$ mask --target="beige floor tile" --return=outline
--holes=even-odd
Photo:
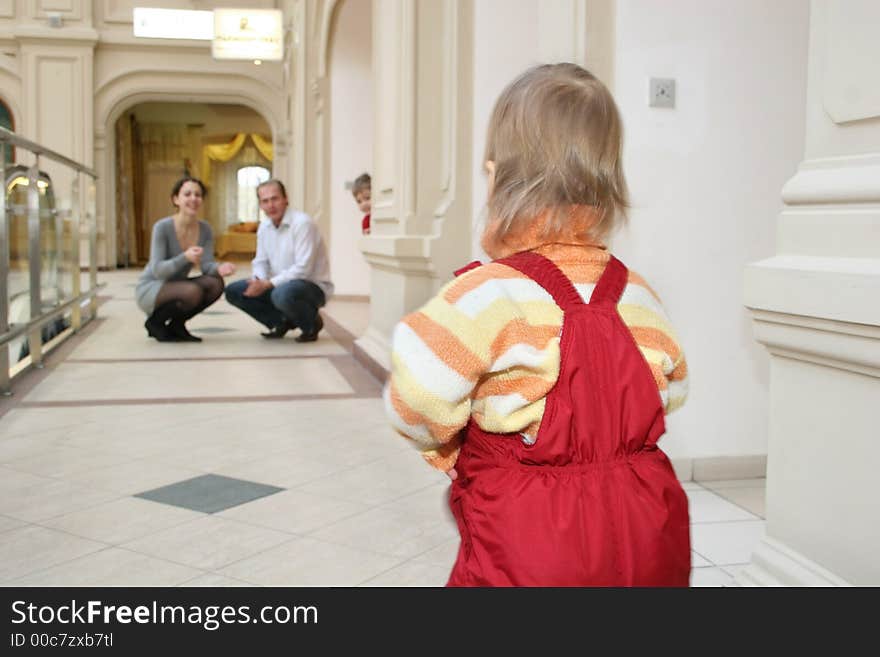
[[[149,460],[140,459],[115,466],[100,468],[75,475],[70,479],[97,489],[112,491],[120,494],[131,495],[192,478],[204,474],[204,471],[174,467]]]
[[[439,509],[415,512],[411,510],[386,506],[367,511],[354,517],[343,520],[313,532],[310,536],[321,540],[398,557],[409,558],[419,555],[457,536],[457,530],[449,525]]]
[[[38,458],[57,447],[64,444],[63,438],[60,434],[60,430],[50,429],[33,435],[23,436],[13,436],[8,438],[0,439],[0,464],[8,464],[18,460],[33,457]]]
[[[386,457],[298,487],[306,492],[364,503],[371,506],[386,503],[447,479],[444,474],[427,467],[417,459],[414,461],[410,453]]]
[[[103,544],[42,527],[27,526],[0,533],[0,582],[5,583],[11,579],[16,578],[66,562],[89,553],[98,551],[108,547]]]
[[[44,477],[0,466],[0,504],[7,495],[18,493],[22,491],[47,485],[54,481],[50,478]]]
[[[297,451],[290,451],[253,461],[224,466],[214,470],[218,474],[248,480],[284,488],[292,488],[350,469],[350,466],[324,461],[320,461],[303,456]]]
[[[401,559],[306,538],[293,540],[255,556],[245,559],[219,570],[220,574],[265,586],[356,586],[401,563]]]
[[[706,567],[704,568],[696,568],[692,570],[690,583],[691,587],[724,587],[733,585],[733,579],[730,575],[720,568],[716,567]]]
[[[691,554],[692,560],[692,568],[698,568],[712,566],[713,564],[694,551],[693,550]]]
[[[8,582],[9,586],[37,586],[46,587],[63,586],[106,587],[129,586],[162,587],[175,586],[201,575],[202,571],[145,555],[117,548],[109,548]]]
[[[457,535],[455,538],[445,542],[442,544],[415,557],[412,561],[426,562],[445,569],[448,576],[456,560],[460,544],[460,539]]]
[[[116,493],[87,487],[59,480],[49,480],[49,483],[19,489],[0,496],[0,513],[29,522],[34,522],[85,509],[118,497]]]
[[[77,347],[69,358],[80,360],[93,359],[103,360],[138,359],[235,358],[276,356],[331,355],[347,353],[324,331],[316,343],[298,344],[293,339],[297,332],[289,333],[287,339],[268,341],[258,335],[266,329],[239,310],[222,301],[208,308],[209,314],[198,315],[187,323],[188,330],[203,338],[203,343],[160,343],[148,337],[143,325],[145,317],[133,304],[124,303],[106,307],[106,319],[90,339]],[[215,328],[227,329],[221,332],[211,332]],[[209,332],[200,332],[207,328]]]
[[[64,430],[70,421],[65,419],[62,414],[54,413],[42,413],[34,409],[13,408],[3,416],[0,426],[0,440],[16,436],[32,436],[48,430]]]
[[[208,573],[182,583],[180,587],[237,587],[252,587],[253,584],[214,573]]]
[[[238,522],[228,519],[208,516],[170,528],[124,544],[121,547],[204,570],[216,570],[228,564],[247,558],[291,539],[290,534]]]
[[[720,495],[713,492],[702,490],[704,491],[687,491],[689,502],[690,519],[692,523],[715,522],[746,520],[758,520],[757,516],[734,504],[724,499]]]
[[[145,460],[158,464],[165,464],[175,467],[217,473],[226,468],[230,468],[253,461],[255,454],[263,453],[270,457],[282,448],[260,449],[249,442],[247,436],[236,436],[233,440],[210,437],[205,438],[197,437],[188,437],[177,441],[163,452],[154,454]]]
[[[766,523],[760,520],[752,521],[694,524],[691,529],[692,548],[714,564],[721,566],[742,564],[750,562],[752,553],[764,536]]]
[[[449,569],[423,562],[410,561],[393,568],[366,581],[360,586],[371,587],[444,587],[449,577]]]
[[[81,511],[42,521],[41,525],[105,543],[116,545],[137,539],[205,516],[201,513],[139,498],[125,497]]]
[[[765,490],[763,487],[759,488],[745,488],[738,487],[734,488],[724,488],[715,490],[716,494],[759,517],[763,519],[766,515],[765,502]]]
[[[114,363],[110,364],[66,362],[59,365],[50,376],[34,387],[24,398],[27,402],[107,399],[110,394],[112,399],[180,399],[204,397],[258,397],[266,394],[279,395],[311,395],[353,393],[352,389],[341,374],[324,358],[309,359],[211,360],[176,364],[171,375],[168,362]],[[124,381],[126,385],[108,389],[107,380]]]
[[[314,495],[299,491],[284,491],[217,513],[215,516],[295,534],[304,534],[339,521],[346,525],[354,520],[368,509],[366,505]]]
[[[117,453],[104,452],[86,449],[53,445],[39,453],[26,457],[7,462],[9,468],[43,476],[63,479],[82,472],[106,466],[114,466],[134,459],[130,456]]]
[[[732,577],[735,583],[740,574],[748,567],[748,564],[742,564],[740,565],[727,565],[723,566],[723,570]]]
[[[0,516],[0,532],[4,532],[13,529],[21,527],[27,524],[24,521],[6,516]]]

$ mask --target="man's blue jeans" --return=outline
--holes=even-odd
[[[296,279],[273,288],[258,297],[245,297],[244,292],[248,285],[248,280],[238,280],[228,285],[225,290],[226,299],[230,304],[239,308],[271,330],[286,321],[292,329],[298,327],[306,334],[314,330],[318,314],[318,309],[326,304],[325,296],[320,287],[308,280]]]

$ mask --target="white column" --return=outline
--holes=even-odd
[[[779,218],[777,256],[748,266],[745,275],[745,301],[753,315],[756,339],[771,353],[770,412],[767,482],[767,534],[737,581],[749,585],[880,585],[880,506],[876,483],[880,460],[878,449],[877,407],[880,397],[880,91],[876,70],[880,49],[875,27],[880,23],[880,6],[872,0],[812,1],[808,69],[806,153],[798,172],[782,189],[786,206]]]
[[[472,23],[472,0],[373,0],[374,156],[373,166],[371,235],[361,239],[361,248],[371,268],[371,316],[368,331],[357,340],[357,346],[386,369],[390,367],[388,352],[391,330],[401,316],[422,304],[469,259],[470,232]]]

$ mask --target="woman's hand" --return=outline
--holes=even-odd
[[[192,246],[184,251],[185,258],[191,263],[195,265],[199,264],[203,251],[202,247],[198,246]]]
[[[449,477],[451,481],[455,481],[456,480],[458,476],[457,471],[454,469],[456,468],[452,468],[446,472],[447,476]]]
[[[226,277],[236,272],[236,267],[233,263],[227,262],[222,262],[218,267],[218,272],[222,277]]]

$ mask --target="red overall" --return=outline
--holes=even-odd
[[[523,252],[498,261],[527,275],[542,286],[564,312],[559,380],[547,397],[542,423],[534,444],[525,444],[519,434],[494,434],[483,431],[471,419],[456,467],[458,475],[451,488],[450,505],[458,523],[462,543],[447,586],[689,586],[690,552],[688,501],[666,455],[655,445],[665,430],[663,407],[653,375],[616,308],[627,281],[627,268],[612,256],[587,305],[569,280],[551,261],[533,252]]]

